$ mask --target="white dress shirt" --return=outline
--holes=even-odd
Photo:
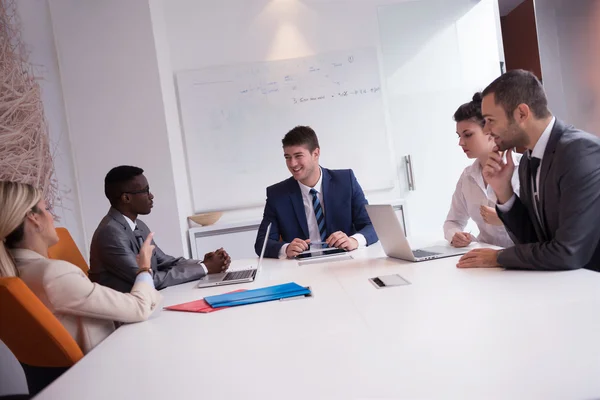
[[[132,231],[134,231],[135,230],[137,226],[136,223],[126,216],[122,214]]]
[[[325,203],[324,205],[322,190],[322,179],[323,175],[321,167],[320,169],[320,175],[317,182],[313,188],[305,185],[298,181],[299,186],[301,191],[305,214],[307,222],[309,234],[309,238],[312,243],[321,242],[320,231],[317,222],[313,206],[313,198],[309,191],[314,188],[317,192],[317,197],[320,203],[324,215],[326,214]],[[356,239],[360,248],[366,246],[366,238],[361,233],[357,233],[349,237]],[[280,250],[279,254],[279,258],[286,258],[286,250],[289,243],[285,243]],[[334,233],[327,230],[328,235]],[[326,224],[326,229],[330,229],[329,228]]]
[[[536,186],[539,191],[539,183],[543,162],[543,158],[551,133],[556,121],[554,116],[538,140],[533,150],[526,153],[529,159],[533,157],[540,159],[540,164],[536,174]],[[498,204],[498,208],[503,212],[506,212],[510,210],[514,204],[518,192],[515,191],[515,193],[505,204]],[[538,195],[534,191],[533,181],[528,177],[530,188],[531,186],[531,194]],[[534,200],[534,207],[539,222],[540,220],[539,213],[536,202]]]
[[[122,214],[124,218],[128,224],[132,231],[134,231],[137,227],[136,223],[126,216]],[[208,275],[208,270],[206,266],[200,260],[198,263],[203,269],[206,275],[207,273]],[[142,275],[144,274],[140,274],[138,276]]]
[[[443,227],[446,240],[451,241],[455,233],[462,232],[470,218],[478,225],[479,233],[477,237],[477,241],[502,247],[509,247],[514,245],[503,225],[499,226],[486,223],[480,213],[480,206],[484,205],[490,207],[495,207],[497,199],[496,196],[490,185],[485,186],[482,174],[482,168],[478,160],[475,160],[473,164],[464,170],[457,184],[452,200],[451,207]],[[513,159],[515,166],[512,178],[512,185],[517,194],[519,191],[519,186],[518,167],[521,156],[513,153]]]

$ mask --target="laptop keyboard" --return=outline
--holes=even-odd
[[[423,250],[413,250],[413,255],[417,258],[431,257],[434,256],[441,254],[441,253],[425,251]]]
[[[228,272],[226,275],[223,279],[223,281],[228,281],[241,279],[245,279],[250,277],[254,274],[256,270],[252,269],[250,270],[244,270]]]

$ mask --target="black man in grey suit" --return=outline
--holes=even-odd
[[[138,219],[138,215],[146,215],[151,212],[154,197],[141,168],[130,166],[120,166],[112,169],[105,177],[105,194],[111,205],[109,212],[100,223],[93,236],[91,245],[89,278],[93,281],[123,292],[129,292],[136,278],[137,265],[136,257],[143,242],[151,231],[145,223]],[[230,256],[222,248],[205,255],[204,260],[189,260],[182,257],[174,257],[166,254],[153,242],[155,248],[151,262],[153,279],[157,290],[202,278],[207,274],[224,272],[230,266]]]

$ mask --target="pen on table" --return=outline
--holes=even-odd
[[[296,296],[281,298],[278,300],[282,301],[286,301],[298,299],[304,298],[307,296],[303,295],[298,295],[300,296]]]
[[[310,291],[310,293],[308,294],[306,294],[295,296],[283,298],[280,298],[279,301],[285,301],[298,299],[310,297],[312,296],[312,292],[310,286],[304,287]]]

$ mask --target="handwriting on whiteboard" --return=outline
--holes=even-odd
[[[269,66],[253,66],[250,70],[250,77],[241,75],[227,82],[237,86],[234,90],[241,95],[240,99],[257,99],[262,96],[269,95],[279,96],[276,101],[274,97],[271,101],[280,102],[291,98],[293,104],[329,99],[339,97],[347,97],[375,93],[379,91],[379,87],[364,88],[352,90],[352,83],[348,80],[360,67],[355,56],[351,54],[337,60],[328,62],[314,61],[308,63],[294,62],[292,66],[289,62],[283,74],[271,73]],[[321,93],[310,93],[314,91],[320,91]],[[208,82],[200,82],[204,85]]]
[[[380,91],[380,87],[373,87],[369,89],[359,89],[343,91],[327,96],[325,95],[309,97],[293,97],[292,100],[293,104],[300,104],[308,102],[323,100],[330,98],[334,98],[358,96],[362,95],[371,94],[375,94]]]

